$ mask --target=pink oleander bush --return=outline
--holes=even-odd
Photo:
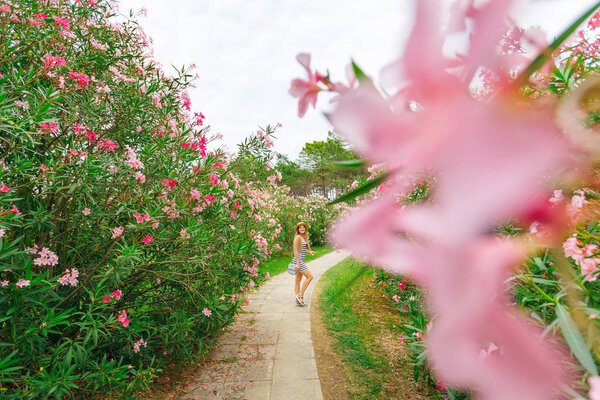
[[[412,321],[401,329],[399,340],[413,358],[416,376],[423,373],[438,386],[440,398],[463,398],[468,392],[481,399],[497,399],[600,398],[598,302],[597,278],[600,271],[598,224],[598,189],[597,158],[600,147],[598,136],[598,31],[600,16],[591,9],[552,45],[547,45],[538,30],[524,30],[511,25],[507,14],[513,2],[504,0],[454,2],[446,19],[444,3],[436,0],[417,1],[416,21],[403,56],[382,70],[383,91],[353,62],[348,84],[340,84],[310,68],[310,55],[300,53],[298,60],[308,73],[308,79],[293,79],[290,93],[299,98],[298,111],[301,116],[323,91],[336,93],[336,108],[328,116],[337,133],[344,134],[370,164],[383,164],[381,176],[353,190],[367,199],[334,226],[332,240],[391,273],[409,278],[381,274],[379,280],[389,296]],[[459,32],[466,41],[454,56],[441,49]],[[575,38],[565,41],[568,35],[589,18],[588,24]],[[425,179],[413,186],[417,176]]]
[[[266,182],[243,180],[245,171],[235,157],[220,150],[201,112],[193,110],[186,91],[194,79],[189,69],[175,70],[173,76],[166,75],[153,58],[148,39],[134,20],[117,16],[116,4],[102,0],[52,1],[3,2],[0,11],[0,397],[8,399],[85,398],[101,395],[130,397],[147,387],[158,374],[204,353],[217,333],[232,320],[238,307],[248,290],[265,279],[257,273],[257,265],[289,240],[290,220],[286,207],[295,207],[293,217],[314,221],[314,236],[321,239],[333,213],[317,211],[325,202],[290,198],[275,183],[278,173],[271,171]],[[271,128],[252,140],[251,151],[266,153],[272,145]],[[267,171],[268,156],[254,166]],[[266,197],[271,210],[263,210]]]

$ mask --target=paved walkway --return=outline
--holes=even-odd
[[[310,326],[310,307],[299,307],[295,305],[293,286],[293,277],[285,272],[270,279],[257,290],[249,295],[251,302],[238,317],[236,321],[219,340],[216,351],[211,355],[211,361],[199,373],[195,382],[188,386],[188,393],[180,399],[207,399],[232,400],[237,399],[260,400],[314,400],[323,399],[314,356]],[[307,263],[315,278],[305,293],[305,302],[312,304],[311,294],[316,282],[325,271],[350,255],[348,251],[335,251]]]

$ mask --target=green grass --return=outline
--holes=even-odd
[[[321,290],[318,300],[321,318],[328,334],[332,339],[332,347],[344,365],[341,378],[345,380],[348,396],[352,399],[370,400],[377,399],[419,400],[438,398],[433,390],[424,382],[413,382],[412,366],[407,363],[396,338],[400,326],[406,323],[405,317],[383,300],[381,291],[374,281],[373,274],[375,270],[358,261],[347,259],[327,271],[321,278],[319,282]]]
[[[369,399],[378,398],[382,391],[382,385],[386,380],[386,373],[390,370],[388,361],[377,352],[376,345],[373,338],[381,333],[363,314],[352,312],[353,296],[357,288],[366,283],[373,271],[362,264],[352,260],[345,260],[327,271],[321,279],[323,286],[319,300],[324,322],[329,334],[334,338],[333,348],[341,356],[342,360],[353,372],[349,379],[354,386],[361,388],[357,391],[350,391],[349,395],[354,399]]]
[[[277,257],[273,258],[268,261],[264,263],[259,265],[259,272],[263,274],[268,272],[270,276],[274,276],[287,270],[288,264],[292,261],[292,256],[291,251],[283,253]],[[316,256],[312,256],[307,253],[306,256],[306,261],[309,261],[333,251],[333,248],[329,246],[319,246],[311,248],[316,252]]]

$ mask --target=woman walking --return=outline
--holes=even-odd
[[[293,251],[294,257],[292,261],[296,266],[295,269],[297,273],[295,277],[295,282],[294,289],[295,293],[296,305],[301,306],[305,306],[303,296],[308,286],[313,279],[313,276],[311,272],[305,264],[305,256],[307,249],[311,255],[315,255],[315,252],[311,250],[308,240],[308,223],[300,222],[294,228],[296,234],[293,243]],[[302,276],[306,279],[302,285],[301,285]]]

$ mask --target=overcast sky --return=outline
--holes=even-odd
[[[295,160],[305,142],[324,139],[330,126],[322,115],[322,110],[330,108],[326,97],[319,98],[316,110],[310,109],[302,119],[297,117],[297,100],[288,94],[291,79],[306,76],[304,71],[294,58],[298,52],[312,53],[312,67],[322,72],[329,70],[336,81],[345,80],[344,68],[352,57],[369,75],[378,76],[380,69],[399,55],[410,31],[413,17],[413,0],[378,0],[369,2],[353,0],[122,0],[118,3],[123,14],[147,8],[147,16],[138,19],[145,31],[152,37],[155,56],[169,74],[174,66],[196,64],[199,77],[195,89],[190,90],[193,111],[202,111],[214,131],[222,134],[224,143],[230,151],[236,151],[236,145],[259,126],[281,122],[283,128],[278,131],[275,149]],[[592,4],[596,0],[524,0],[514,11],[514,17],[522,27],[541,26],[551,39]]]

